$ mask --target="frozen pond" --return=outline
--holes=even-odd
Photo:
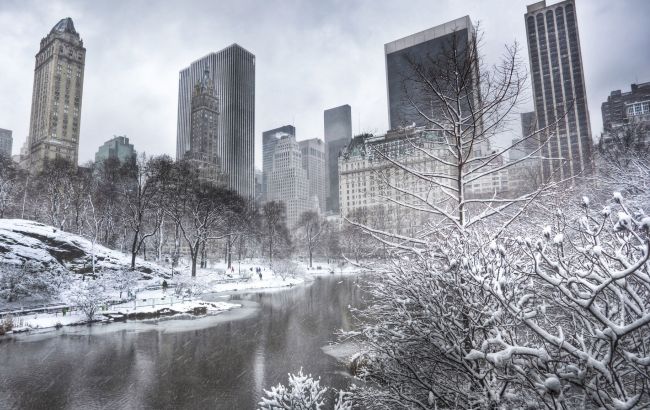
[[[219,316],[193,320],[177,320],[161,322],[156,325],[140,322],[65,328],[49,333],[0,339],[0,408],[74,409],[125,408],[147,408],[151,409],[188,408],[253,409],[261,396],[262,389],[286,380],[288,372],[297,372],[302,365],[304,372],[320,375],[324,384],[342,388],[346,382],[345,369],[333,358],[323,353],[322,347],[335,338],[333,332],[340,328],[349,329],[351,317],[347,306],[361,304],[361,292],[356,283],[357,276],[332,275],[316,279],[312,285],[267,293],[252,293],[232,296],[232,300],[245,306]]]

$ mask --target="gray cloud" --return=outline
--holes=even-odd
[[[480,23],[485,33],[484,55],[493,62],[500,55],[504,43],[519,42],[526,60],[527,52],[523,17],[527,0],[462,1],[436,0],[391,1],[387,0],[263,1],[134,1],[118,0],[107,2],[73,1],[2,1],[0,5],[0,54],[3,62],[0,74],[0,127],[14,129],[14,152],[18,151],[28,132],[33,76],[34,57],[41,39],[60,18],[71,16],[87,47],[87,57],[82,114],[80,156],[82,162],[91,159],[98,146],[114,134],[127,134],[138,150],[156,154],[175,153],[178,71],[197,58],[236,42],[256,54],[256,164],[261,165],[261,131],[292,122],[297,127],[299,139],[322,137],[322,109],[346,103],[353,107],[354,133],[361,131],[384,132],[387,126],[383,49],[384,43],[467,14]],[[577,9],[592,129],[596,136],[601,130],[600,106],[612,89],[628,89],[631,82],[650,81],[650,25],[646,24],[650,11],[650,2],[643,0],[610,1],[606,0],[578,0]],[[522,111],[532,109],[524,104]]]

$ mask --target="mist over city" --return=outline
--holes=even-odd
[[[650,132],[650,3],[641,0],[353,1],[110,1],[0,1],[0,53],[3,57],[0,85],[0,408],[33,409],[510,409],[575,408],[630,409],[650,407]]]

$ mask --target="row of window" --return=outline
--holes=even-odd
[[[626,111],[628,116],[635,116],[649,114],[650,112],[650,101],[645,101],[643,102],[639,102],[628,105]]]

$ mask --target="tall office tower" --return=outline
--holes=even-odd
[[[86,49],[80,36],[76,31],[71,18],[66,18],[59,21],[40,43],[40,49],[36,56],[28,145],[29,150],[25,164],[30,170],[37,172],[43,169],[44,163],[55,158],[63,158],[77,165],[78,155],[80,122]]]
[[[274,149],[273,156],[272,169],[269,178],[269,189],[267,197],[268,201],[281,201],[285,203],[287,212],[287,223],[290,228],[294,226],[303,212],[310,209],[309,192],[307,174],[302,165],[302,157],[299,145],[293,136],[289,135],[284,135],[277,142]]]
[[[267,201],[267,195],[269,184],[269,179],[272,168],[273,160],[273,155],[275,146],[281,137],[285,135],[289,135],[295,137],[296,135],[295,127],[291,125],[286,125],[270,130],[262,132],[263,145],[262,149],[263,149],[262,190],[260,197],[261,202]]]
[[[430,125],[422,115],[418,113],[418,109],[427,115],[436,115],[438,104],[429,91],[415,80],[417,77],[414,70],[414,65],[420,65],[427,72],[435,71],[437,62],[445,66],[451,48],[463,51],[474,39],[475,35],[473,25],[468,15],[443,24],[388,43],[384,45],[385,56],[389,125],[391,129],[413,125],[420,126],[426,126]]]
[[[207,69],[219,102],[219,118],[216,134],[216,152],[221,161],[221,170],[227,178],[227,186],[247,198],[252,198],[254,194],[254,128],[255,106],[255,56],[236,43],[218,52],[212,53],[194,62],[179,72],[179,91],[176,159],[182,159],[190,148],[192,108],[191,103],[194,87],[203,77],[205,70]]]
[[[338,213],[340,208],[339,199],[339,178],[338,159],[339,153],[351,142],[352,134],[351,108],[348,104],[325,110],[324,113],[324,135],[327,148],[328,174],[329,186],[326,203],[326,210],[333,212]]]
[[[10,130],[0,128],[0,155],[5,155],[3,156],[11,157],[12,149],[12,131]]]
[[[227,176],[223,174],[220,168],[221,159],[217,153],[217,137],[219,114],[219,102],[217,98],[213,83],[210,78],[209,71],[206,67],[202,78],[195,85],[191,101],[190,138],[190,145],[189,150],[185,152],[185,159],[190,161],[198,170],[199,175],[202,179],[216,184],[224,182]]]
[[[133,144],[129,144],[129,139],[125,136],[114,136],[113,138],[107,141],[101,146],[99,148],[95,155],[95,163],[98,164],[111,158],[116,159],[123,163],[135,158],[136,154]]]
[[[302,165],[307,174],[309,190],[309,198],[313,201],[315,197],[320,210],[325,212],[328,188],[327,165],[326,145],[321,139],[315,138],[313,139],[299,141],[299,146],[301,150],[302,158]]]
[[[527,12],[525,16],[535,110],[538,129],[550,128],[539,137],[543,146],[541,154],[549,159],[542,161],[542,175],[544,180],[567,178],[591,169],[592,141],[587,102],[574,0],[567,0],[548,6],[544,0],[527,6]],[[564,158],[562,162],[551,158]]]

